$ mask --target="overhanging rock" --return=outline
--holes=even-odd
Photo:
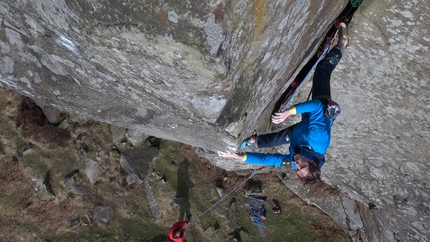
[[[261,123],[261,117],[269,117],[271,104],[279,97],[290,78],[309,56],[309,49],[314,50],[329,25],[346,4],[344,1],[328,1],[322,5],[313,5],[309,2],[290,3],[283,1],[268,3],[264,1],[213,1],[163,2],[155,1],[135,2],[111,1],[73,2],[68,1],[42,2],[33,0],[25,3],[11,1],[0,6],[2,14],[0,39],[2,57],[0,82],[2,86],[30,97],[42,105],[47,105],[105,122],[140,131],[155,136],[213,150],[235,147],[238,137],[245,135]]]

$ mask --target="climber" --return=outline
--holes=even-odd
[[[263,148],[276,146],[284,144],[290,144],[289,148],[290,154],[286,155],[277,153],[271,154],[267,154],[251,152],[232,154],[218,151],[218,155],[222,157],[237,159],[245,161],[246,163],[280,167],[283,165],[293,170],[296,170],[299,178],[304,184],[314,183],[320,179],[321,168],[325,162],[324,155],[330,144],[330,136],[332,123],[340,111],[339,105],[331,99],[330,82],[330,77],[332,72],[342,57],[344,52],[343,49],[348,45],[348,37],[346,24],[342,22],[339,26],[337,35],[338,39],[337,45],[317,64],[313,78],[312,100],[297,104],[291,108],[282,112],[275,113],[272,117],[272,122],[278,124],[282,122],[291,115],[302,114],[302,121],[285,129],[275,133],[271,133],[260,135],[254,135],[244,140],[239,148],[240,150],[253,145],[258,148]]]
[[[177,242],[186,242],[185,238],[184,240],[185,234],[185,229],[187,226],[189,222],[187,221],[178,221],[180,222],[176,222],[171,228],[169,232],[169,237],[172,241]]]

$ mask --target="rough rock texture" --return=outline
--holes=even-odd
[[[293,2],[279,1],[268,4],[261,0],[253,1],[242,0],[238,1],[190,1],[186,2],[168,1],[147,1],[143,2],[123,1],[65,1],[45,2],[35,1],[19,2],[11,1],[0,5],[1,18],[0,46],[2,54],[0,80],[1,85],[30,97],[42,105],[52,106],[119,126],[130,128],[152,135],[214,150],[234,147],[244,126],[255,127],[261,115],[266,116],[271,111],[269,107],[280,94],[287,81],[315,48],[331,22],[346,5],[346,1],[328,1],[314,6],[309,2]],[[312,37],[301,42],[303,36]]]
[[[39,103],[162,138],[178,141],[203,148],[214,164],[228,170],[245,170],[254,167],[216,158],[213,152],[219,149],[234,150],[239,141],[254,131],[268,132],[269,116],[282,92],[315,51],[330,24],[347,4],[346,0],[312,2],[308,1],[265,1],[261,0],[211,1],[92,1],[29,1],[9,1],[0,3],[0,85],[30,97]],[[430,222],[428,165],[430,136],[428,115],[430,110],[428,74],[430,70],[429,37],[429,1],[378,1],[366,0],[356,13],[350,27],[351,42],[343,59],[333,75],[333,96],[342,105],[343,111],[333,127],[333,140],[327,155],[327,164],[323,167],[324,181],[358,202],[354,207],[350,201],[342,204],[348,210],[341,216],[351,217],[350,229],[360,228],[363,240],[404,241],[424,241],[430,236],[428,226]],[[305,198],[307,192],[294,189],[296,185],[287,185]],[[358,223],[357,215],[349,210],[359,211],[363,224]],[[376,206],[368,211],[370,203]]]
[[[151,211],[152,215],[155,220],[157,220],[159,216],[159,210],[155,197],[153,193],[153,190],[149,182],[147,182],[145,183],[147,198],[149,203],[149,207]]]
[[[84,155],[81,155],[81,159],[82,165],[87,176],[91,184],[94,185],[97,181],[99,177],[101,168],[100,169],[100,165],[97,162],[90,159],[84,157]]]
[[[378,1],[365,1],[355,15],[350,33],[351,45],[347,50],[346,57],[335,72],[333,88],[337,99],[343,106],[343,111],[333,128],[333,140],[328,155],[329,161],[323,169],[324,181],[365,204],[372,203],[377,206],[371,211],[382,229],[381,236],[387,241],[426,241],[430,236],[429,178],[429,166],[427,162],[430,157],[430,118],[430,88],[429,84],[430,62],[429,46],[430,40],[430,29],[428,25],[430,18],[430,2],[424,0],[411,2],[391,1],[382,3]]]
[[[63,121],[65,118],[64,112],[61,111],[61,110],[54,108],[51,106],[44,106],[40,107],[42,108],[44,114],[49,121],[49,122],[53,124],[57,124]]]
[[[121,153],[120,162],[121,166],[128,175],[132,178],[133,182],[136,181],[140,184],[142,183],[147,175],[148,171],[150,167],[150,163],[158,156],[158,149],[155,147],[137,147],[136,149],[130,150],[126,150]]]

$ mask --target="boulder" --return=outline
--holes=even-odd
[[[235,202],[232,202],[229,207],[227,213],[227,217],[229,221],[229,224],[230,228],[234,230],[235,229],[239,227],[238,219],[237,217],[237,213],[236,209]]]
[[[120,164],[123,169],[127,173],[135,180],[139,183],[142,183],[148,173],[150,167],[150,163],[158,156],[158,148],[154,147],[139,147],[124,151],[121,154],[120,160]]]
[[[101,171],[101,169],[100,165],[96,162],[90,159],[84,157],[82,158],[83,155],[81,155],[82,166],[83,166],[85,174],[86,174],[91,184],[94,185],[97,181]]]
[[[75,176],[79,171],[79,169],[76,169],[66,175],[63,182],[66,186],[71,187],[76,184]]]
[[[45,105],[41,105],[43,106],[40,106],[44,114],[48,121],[52,124],[58,124],[62,122],[66,117],[66,114],[60,110],[54,107]]]
[[[137,130],[132,130],[128,129],[125,134],[126,138],[130,144],[131,144],[135,147],[142,143],[145,139],[149,137],[149,136]]]
[[[158,205],[156,200],[151,186],[149,182],[146,182],[145,185],[147,198],[149,205],[150,210],[154,219],[157,220],[159,216],[159,210]]]
[[[120,143],[124,141],[126,132],[128,130],[125,128],[112,125],[111,126],[112,138],[116,141]]]

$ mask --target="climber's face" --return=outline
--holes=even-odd
[[[309,174],[309,162],[313,161],[309,158],[305,157],[300,154],[296,154],[295,156],[294,154],[294,160],[296,164],[297,168],[297,174],[299,178],[304,178],[308,176]]]

